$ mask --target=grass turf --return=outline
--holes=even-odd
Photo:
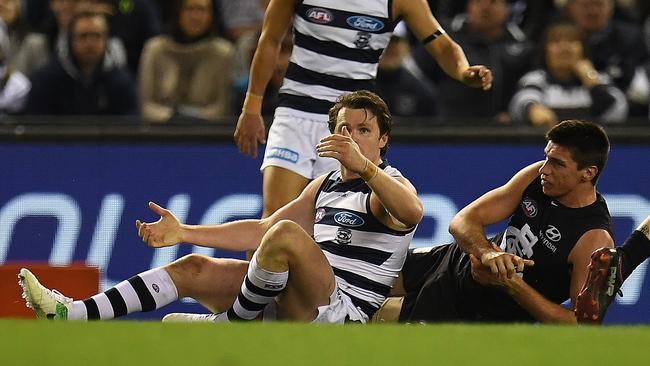
[[[618,327],[571,327],[532,325],[356,325],[334,326],[278,323],[224,324],[164,324],[157,322],[116,321],[83,323],[77,322],[56,322],[21,320],[0,320],[0,366],[37,365],[186,365],[190,366],[211,365],[402,365],[505,365],[642,365],[648,362],[647,346],[650,342],[650,326]]]

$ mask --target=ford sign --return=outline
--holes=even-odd
[[[371,17],[365,16],[354,16],[347,18],[347,24],[352,27],[359,30],[369,32],[378,32],[384,28],[384,23],[377,19]]]
[[[361,226],[365,223],[363,219],[359,216],[353,213],[347,212],[339,212],[334,215],[334,221],[339,224],[343,226],[352,227],[357,227]]]

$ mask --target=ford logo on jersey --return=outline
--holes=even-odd
[[[359,216],[353,213],[347,212],[339,212],[334,215],[334,221],[339,224],[343,226],[352,227],[357,227],[361,226],[365,223],[363,219]]]
[[[378,32],[384,28],[384,23],[377,19],[371,17],[365,16],[354,16],[347,18],[347,24],[352,27],[359,30],[369,32]]]

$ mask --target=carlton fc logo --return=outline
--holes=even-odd
[[[357,227],[361,226],[365,223],[363,219],[359,216],[353,213],[347,212],[339,212],[334,215],[334,221],[339,224],[343,226],[352,227]]]
[[[307,18],[312,22],[320,24],[325,24],[330,23],[333,19],[333,15],[329,10],[321,8],[310,8],[306,13]]]
[[[523,211],[526,216],[530,218],[534,218],[537,214],[538,212],[537,203],[532,199],[528,197],[527,197],[522,201],[521,206]]]
[[[354,28],[362,31],[371,32],[378,32],[384,28],[384,23],[377,19],[371,17],[365,16],[350,16],[346,21],[348,25]]]

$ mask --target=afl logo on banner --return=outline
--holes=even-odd
[[[523,211],[526,216],[530,218],[534,218],[537,214],[538,212],[537,203],[532,199],[528,197],[527,197],[522,201],[521,206]]]
[[[324,24],[330,23],[333,19],[332,13],[328,10],[321,8],[310,8],[306,13],[307,18],[313,23]]]
[[[347,212],[339,212],[334,215],[334,221],[339,224],[343,226],[352,227],[357,227],[361,226],[365,223],[363,219],[359,216],[353,213]]]

